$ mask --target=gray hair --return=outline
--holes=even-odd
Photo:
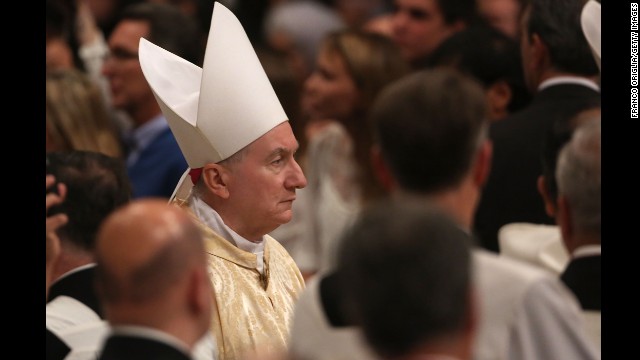
[[[559,195],[565,196],[571,207],[572,213],[572,221],[579,232],[601,235],[601,119],[595,119],[582,125],[576,129],[569,143],[564,146],[559,155],[556,173]]]
[[[241,162],[248,152],[251,144],[249,144],[227,158],[218,162],[218,164],[223,165],[227,167],[231,167]],[[194,186],[192,190],[193,194],[201,198],[205,193],[206,186],[202,175]]]

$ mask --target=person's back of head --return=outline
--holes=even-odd
[[[204,51],[200,36],[198,23],[174,5],[154,2],[143,2],[126,7],[119,18],[118,23],[127,20],[134,20],[147,22],[149,26],[149,36],[145,38],[166,50],[171,52],[196,65],[201,66],[204,55]]]
[[[456,224],[453,219],[428,203],[405,200],[391,200],[387,199],[376,203],[364,210],[353,226],[343,236],[338,258],[338,268],[344,300],[343,306],[348,317],[361,328],[368,343],[383,358],[401,359],[406,356],[421,354],[439,354],[461,359],[470,358],[470,350],[475,328],[475,306],[471,292],[471,237]]]
[[[571,139],[559,153],[556,174],[559,198],[558,203],[560,224],[565,244],[570,252],[580,245],[584,245],[583,241],[600,243],[601,237],[601,121],[598,117],[579,126],[573,134]],[[582,242],[577,244],[576,240]],[[566,227],[565,224],[572,224]]]
[[[89,76],[79,70],[70,69],[53,71],[46,73],[46,117],[47,151],[66,151],[75,150],[100,152],[113,157],[120,157],[122,153],[118,131],[110,116],[108,108],[100,88]]]
[[[549,65],[554,71],[589,77],[599,75],[599,70],[593,56],[589,45],[582,30],[580,19],[581,12],[585,2],[584,0],[530,0],[523,13],[521,36],[521,43],[532,41],[536,35],[546,47],[546,52],[548,56]]]
[[[62,203],[51,208],[48,214],[67,213],[69,222],[57,230],[63,249],[71,249],[89,254],[93,253],[98,229],[104,219],[112,212],[129,201],[131,196],[131,188],[122,159],[110,157],[101,153],[86,151],[68,151],[64,152],[53,152],[47,153],[47,173],[54,175],[57,182],[64,183],[67,188],[66,197]]]
[[[113,327],[129,325],[153,328],[168,333],[181,340],[191,348],[208,330],[212,305],[211,287],[208,279],[206,258],[201,230],[185,211],[161,199],[148,198],[134,201],[110,215],[100,229],[96,245],[96,283],[99,296],[103,304],[107,320]]]
[[[373,107],[370,118],[374,128],[375,139],[379,145],[382,158],[389,167],[394,179],[403,190],[424,194],[431,194],[456,187],[470,171],[476,154],[487,138],[486,104],[482,88],[476,81],[451,69],[433,69],[414,73],[391,84],[380,94]]]
[[[476,78],[484,87],[487,94],[489,116],[491,120],[497,120],[524,107],[530,100],[530,95],[525,85],[519,46],[517,41],[509,37],[498,30],[484,23],[478,23],[454,34],[443,42],[429,58],[429,67],[442,66],[450,66]]]
[[[570,140],[575,129],[588,122],[599,120],[601,115],[601,108],[595,108],[583,111],[567,119],[560,119],[552,124],[552,126],[547,130],[543,139],[541,150],[541,159],[542,173],[538,179],[538,190],[544,201],[547,214],[552,217],[556,216],[558,189],[556,176],[558,156],[561,150]]]

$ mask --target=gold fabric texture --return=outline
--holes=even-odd
[[[295,303],[305,286],[303,278],[296,264],[280,243],[268,235],[265,235],[264,258],[264,276],[257,269],[257,258],[255,254],[240,249],[216,233],[198,219],[184,202],[174,201],[191,214],[199,223],[205,235],[205,247],[208,254],[209,276],[213,285],[216,303],[212,313],[212,331],[216,338],[218,349],[218,360],[242,359],[244,354],[250,351],[260,350],[281,351],[286,349],[289,338],[289,332]]]

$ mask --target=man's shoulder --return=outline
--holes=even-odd
[[[75,299],[67,296],[59,296],[47,304],[46,311],[46,329],[70,347],[77,358],[91,358],[87,356],[80,357],[82,352],[91,355],[96,353],[102,341],[107,335],[109,330],[109,326],[107,322],[99,317],[93,310]]]
[[[62,294],[46,304],[46,318],[47,328],[54,330],[68,326],[87,323],[103,321],[102,320],[99,315],[95,313],[92,309],[76,299]]]
[[[481,286],[493,283],[497,284],[508,285],[510,292],[525,293],[532,285],[542,282],[559,283],[559,279],[551,274],[541,269],[514,259],[507,258],[482,249],[476,249],[473,253],[473,257],[479,279]]]
[[[519,132],[526,136],[530,136],[532,129],[541,128],[555,119],[559,117],[566,116],[565,113],[571,114],[581,110],[601,106],[601,93],[590,87],[579,84],[571,83],[558,83],[547,87],[537,92],[530,103],[525,107],[516,112],[512,113],[502,120],[493,122],[490,127],[491,138],[498,141],[512,139],[514,138],[514,134]]]

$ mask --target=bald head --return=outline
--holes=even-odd
[[[96,246],[96,285],[108,322],[113,326],[129,325],[146,327],[164,332],[180,340],[190,349],[208,331],[213,303],[212,289],[207,272],[206,255],[201,231],[185,211],[174,205],[167,204],[166,199],[155,199],[147,198],[134,201],[112,213],[104,222],[99,231]]]
[[[167,204],[165,199],[144,199],[135,201],[115,212],[105,220],[99,232],[96,248],[100,285],[103,289],[103,295],[106,302],[117,302],[122,301],[138,303],[163,295],[166,291],[176,285],[192,266],[205,263],[203,243],[200,231],[185,212],[176,206]]]

